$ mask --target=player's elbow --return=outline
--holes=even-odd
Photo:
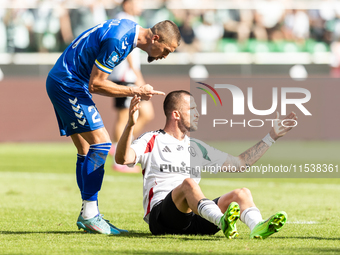
[[[247,165],[245,158],[242,154],[238,156],[237,159],[237,163],[240,171],[243,171]]]
[[[234,157],[234,160],[238,162],[239,163],[244,163],[245,161],[245,157],[244,153],[243,153],[239,155]]]
[[[100,91],[103,86],[103,81],[101,79],[95,78],[90,80],[88,88],[90,93],[100,93]]]
[[[134,163],[132,159],[131,161],[130,158],[128,155],[121,155],[118,153],[116,153],[115,156],[115,162],[118,164],[122,165],[126,165]]]
[[[90,83],[88,87],[90,93],[96,93],[96,87],[94,83]]]
[[[124,157],[123,157],[117,153],[116,152],[115,158],[115,162],[118,164],[124,165],[125,163]]]

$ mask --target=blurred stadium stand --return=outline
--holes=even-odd
[[[158,21],[166,19],[174,20],[180,28],[183,38],[182,43],[175,54],[171,54],[166,61],[155,62],[150,65],[175,65],[188,66],[197,64],[210,65],[244,65],[248,68],[240,68],[239,74],[253,74],[257,68],[253,65],[290,65],[299,64],[320,66],[315,70],[329,72],[329,67],[338,68],[340,61],[340,1],[276,0],[199,0],[195,1],[185,0],[135,0],[135,4],[144,10],[138,20],[143,27],[150,27]],[[121,0],[0,0],[0,66],[6,75],[11,75],[12,66],[25,67],[22,72],[36,70],[38,75],[45,75],[49,65],[53,65],[60,54],[75,37],[85,30],[100,22],[113,17],[120,9]],[[146,64],[146,57],[142,54],[142,64]],[[143,67],[147,73],[152,67]],[[277,70],[286,70],[278,67]],[[48,67],[38,67],[42,65]]]

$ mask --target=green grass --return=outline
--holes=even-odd
[[[220,232],[213,236],[190,236],[168,235],[158,237],[152,236],[143,220],[142,195],[142,177],[138,174],[122,174],[112,172],[110,168],[111,159],[108,159],[104,181],[100,196],[100,211],[117,226],[130,230],[130,235],[110,236],[85,234],[77,230],[75,223],[80,210],[81,202],[75,179],[75,150],[70,143],[63,144],[0,144],[0,254],[276,254],[335,254],[340,252],[340,205],[339,201],[340,179],[229,179],[225,178],[215,179],[210,178],[201,180],[201,187],[207,197],[213,198],[237,188],[248,187],[252,192],[255,203],[265,219],[278,210],[285,210],[288,214],[288,223],[280,232],[265,240],[248,240],[249,230],[243,223],[238,222],[239,237],[234,240],[227,240]],[[264,164],[272,162],[295,163],[309,161],[318,161],[337,162],[340,142],[291,142],[276,144],[260,162]],[[237,155],[253,143],[243,142],[244,143],[215,144],[215,146]]]

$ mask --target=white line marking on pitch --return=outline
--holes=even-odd
[[[288,221],[285,223],[290,224],[321,224],[315,221],[294,221],[292,222]]]

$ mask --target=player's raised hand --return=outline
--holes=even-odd
[[[270,136],[275,140],[283,136],[295,126],[296,126],[296,121],[298,118],[294,112],[292,112],[286,116],[283,120],[279,119],[279,114],[280,113],[276,112],[276,119],[277,120],[273,121],[273,126],[270,132]],[[285,120],[284,123],[284,125],[282,125],[282,121]]]
[[[129,125],[132,126],[136,124],[138,118],[140,106],[141,97],[135,95],[131,101],[129,109]]]
[[[151,99],[153,95],[165,95],[165,93],[160,91],[153,90],[153,87],[151,85],[147,84],[144,85],[139,87],[138,96],[140,96],[142,100],[147,100]]]

